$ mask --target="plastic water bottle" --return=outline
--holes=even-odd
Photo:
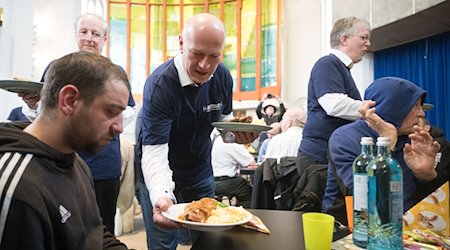
[[[368,209],[369,213],[368,232],[368,249],[403,249],[402,236],[403,195],[403,177],[401,167],[396,160],[391,157],[390,144],[390,139],[386,137],[379,137],[377,140],[377,155],[369,164],[367,169],[368,181]]]
[[[361,154],[357,157],[355,159],[352,166],[353,170],[353,243],[358,246],[363,248],[367,247],[368,236],[367,235],[368,206],[368,190],[367,167],[372,159],[374,158],[374,143],[372,137],[362,137],[360,142],[361,146]]]

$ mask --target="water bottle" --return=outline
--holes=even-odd
[[[361,146],[361,154],[355,158],[352,166],[353,170],[353,243],[360,247],[366,248],[368,239],[367,232],[368,208],[367,204],[368,192],[367,167],[374,156],[374,143],[372,137],[362,137],[360,142]]]
[[[403,179],[401,167],[395,159],[391,157],[390,144],[390,139],[386,137],[379,137],[377,140],[377,155],[369,164],[367,169],[368,183],[368,210],[369,214],[368,229],[368,249],[403,249],[402,236],[403,195]]]

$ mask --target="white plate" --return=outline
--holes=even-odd
[[[238,132],[260,132],[270,130],[271,128],[270,126],[254,124],[249,123],[233,122],[213,122],[212,125],[218,129],[224,129],[222,130],[233,132],[233,131]]]
[[[18,93],[22,92],[29,93],[38,93],[42,90],[43,83],[23,80],[0,80],[0,88],[1,88],[8,91]]]
[[[162,215],[171,220],[181,224],[186,228],[201,231],[222,231],[230,229],[237,225],[244,224],[251,220],[253,215],[249,211],[246,218],[241,221],[233,223],[221,224],[210,224],[188,221],[180,219],[179,220],[179,216],[183,214],[185,206],[190,203],[183,203],[181,204],[177,204],[170,206],[168,210],[162,213]]]

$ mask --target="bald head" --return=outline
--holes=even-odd
[[[287,131],[290,127],[304,127],[306,120],[306,115],[303,109],[298,107],[291,107],[285,112],[280,123],[281,123],[281,128],[283,132]]]
[[[200,13],[190,18],[186,21],[184,29],[182,35],[185,39],[189,39],[198,36],[210,37],[210,38],[214,39],[223,44],[225,40],[226,33],[222,21],[215,16],[208,13]]]
[[[223,24],[217,17],[207,13],[201,13],[189,18],[185,24],[184,29],[179,39],[180,51],[182,58],[183,65],[192,81],[200,85],[208,81],[216,70],[220,62],[225,41],[226,34]]]

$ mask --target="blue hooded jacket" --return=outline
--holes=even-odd
[[[344,125],[335,130],[332,134],[329,141],[329,158],[327,182],[325,193],[322,204],[322,211],[335,215],[336,219],[344,223],[346,222],[345,206],[344,197],[352,194],[352,164],[355,158],[359,155],[361,150],[360,141],[362,137],[371,137],[376,140],[378,133],[374,130],[370,128],[364,120],[359,119],[349,124]],[[392,77],[385,77],[376,80],[366,89],[364,99],[376,101],[376,113],[384,120],[392,124],[398,129],[403,121],[416,104],[417,100],[425,98],[425,91],[409,81],[400,78]],[[429,190],[434,190],[435,182],[426,183],[417,180],[406,164],[403,157],[403,149],[406,143],[410,142],[408,135],[399,135],[395,151],[392,155],[399,163],[403,170],[404,207],[405,211],[421,200]],[[339,182],[343,183],[347,189],[345,190],[339,190],[331,163],[335,164]],[[434,187],[429,188],[430,184]]]

